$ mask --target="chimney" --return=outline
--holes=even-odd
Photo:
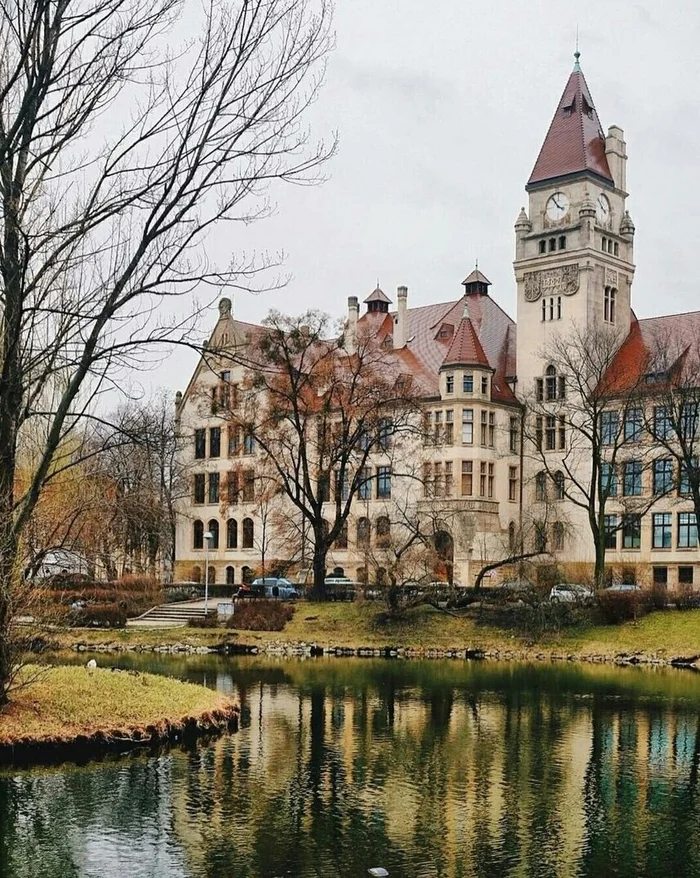
[[[400,285],[397,289],[397,312],[393,334],[393,344],[394,348],[399,349],[405,347],[407,340],[407,304],[408,288]]]
[[[357,347],[357,324],[359,316],[359,300],[355,295],[348,297],[348,315],[345,330],[345,348],[348,354],[352,354],[356,353]]]
[[[605,151],[613,181],[616,188],[626,193],[626,168],[627,156],[623,130],[617,126],[612,125],[609,129],[605,142]]]

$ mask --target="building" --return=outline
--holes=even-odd
[[[591,563],[594,549],[586,511],[569,499],[567,465],[574,424],[564,405],[566,378],[541,356],[553,340],[584,326],[616,331],[620,342],[611,375],[625,366],[628,383],[636,368],[635,386],[650,385],[643,371],[661,331],[679,345],[679,359],[700,348],[700,312],[638,321],[632,309],[634,225],[626,207],[626,146],[622,129],[613,125],[605,136],[576,54],[576,61],[526,187],[528,203],[516,220],[517,326],[490,294],[490,282],[477,267],[464,281],[460,298],[409,309],[407,287],[398,287],[395,311],[389,297],[378,287],[365,299],[366,311],[360,316],[358,297],[349,296],[346,335],[370,334],[400,368],[420,381],[424,436],[420,446],[408,444],[403,454],[420,468],[421,477],[404,484],[377,475],[351,512],[346,537],[329,555],[329,570],[355,577],[369,575],[367,546],[382,535],[388,504],[411,495],[418,509],[436,499],[453,504],[463,521],[459,531],[446,535],[455,580],[471,585],[479,567],[521,550],[527,539],[558,561]],[[245,382],[244,367],[212,355],[201,361],[184,394],[178,394],[177,411],[192,477],[191,499],[181,505],[177,532],[176,579],[203,578],[205,532],[211,533],[210,581],[236,583],[261,567],[260,535],[265,526],[255,489],[257,450],[251,437],[227,434],[225,422],[216,410],[217,387]],[[634,429],[627,437],[627,422],[619,429],[629,441],[618,457],[620,491],[610,491],[607,508],[607,560],[644,577],[668,584],[697,582],[700,575],[694,505],[662,447]],[[265,329],[234,319],[230,300],[224,298],[208,347],[239,351],[255,344]],[[528,399],[552,400],[552,414],[544,411],[537,441],[528,431]],[[222,497],[222,486],[232,465],[238,468],[242,487],[230,505]],[[626,402],[625,417],[651,418],[658,407],[649,393],[633,408]],[[608,402],[613,418],[617,399],[630,391],[611,381]],[[284,558],[272,532],[265,536],[267,558]],[[630,513],[628,486],[647,501],[638,513]],[[587,480],[591,463],[582,460],[574,477]],[[667,489],[656,491],[662,474]]]

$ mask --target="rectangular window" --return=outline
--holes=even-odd
[[[423,465],[423,489],[424,497],[428,498],[432,496],[432,464],[426,461]]]
[[[347,476],[347,472],[342,478],[339,472],[335,472],[335,495],[342,501],[347,501],[349,497],[349,484]]]
[[[491,500],[494,495],[494,482],[495,478],[494,474],[495,464],[489,461],[488,466],[488,474],[487,495]]]
[[[423,443],[426,447],[432,444],[432,412],[429,411],[424,413],[423,420]],[[363,439],[366,434],[362,433],[360,437],[360,450],[367,450],[363,446]]]
[[[243,453],[246,455],[250,455],[254,453],[255,442],[254,437],[252,431],[246,430],[244,437],[243,444]]]
[[[495,437],[495,412],[489,412],[488,419],[488,443],[489,447],[494,447]]]
[[[453,493],[453,464],[450,460],[445,463],[445,480],[444,484],[445,488],[445,497],[451,497]]]
[[[217,471],[216,473],[209,473],[208,478],[208,503],[212,504],[219,503],[220,474]]]
[[[662,459],[658,459],[653,462],[653,491],[655,495],[663,495],[669,493],[673,488],[673,462],[671,458],[666,458]]]
[[[697,548],[698,544],[698,528],[695,513],[678,513],[678,536],[677,540],[678,548]]]
[[[253,502],[255,498],[255,474],[253,470],[245,470],[243,476],[243,487],[242,496],[243,502]]]
[[[434,465],[434,493],[435,497],[440,497],[444,496],[443,464],[437,461]]]
[[[700,411],[700,402],[696,401],[688,402],[682,404],[680,414],[680,438],[687,442],[692,442],[697,438],[698,430],[698,422]]]
[[[619,413],[616,411],[603,411],[600,416],[601,426],[601,441],[603,445],[614,445],[617,439],[619,423]]]
[[[641,409],[635,409],[626,410],[624,418],[624,441],[627,442],[637,441],[641,438],[642,430],[643,414]]]
[[[446,393],[450,394],[454,393],[454,375],[449,373],[446,377]]]
[[[205,503],[205,499],[206,477],[204,473],[199,473],[194,475],[194,504],[201,504]]]
[[[387,418],[384,418],[379,421],[378,438],[378,442],[380,450],[388,450],[391,445],[391,439],[393,431],[393,423],[391,419]]]
[[[464,373],[462,381],[462,387],[463,393],[473,393],[473,375]]]
[[[371,499],[372,487],[372,476],[370,468],[365,467],[360,470],[360,476],[358,482],[358,495],[359,499],[366,500]]]
[[[546,450],[556,450],[556,417],[552,415],[546,417],[545,446]]]
[[[641,516],[637,514],[623,516],[622,527],[623,540],[622,543],[624,549],[639,549],[641,544]]]
[[[537,449],[540,450],[542,449],[543,439],[543,419],[540,415],[536,419],[536,435],[535,440]]]
[[[239,481],[239,475],[238,471],[232,471],[228,473],[227,484],[227,499],[229,504],[234,504],[238,502],[240,490]]]
[[[229,456],[234,456],[240,454],[240,428],[236,425],[230,425],[228,428],[228,452]]]
[[[480,465],[479,494],[482,498],[486,496],[487,484],[487,462],[481,462]]]
[[[642,493],[642,465],[641,461],[633,461],[624,462],[623,477],[623,496],[640,496]]]
[[[517,417],[510,417],[509,422],[509,449],[511,453],[517,453],[518,451],[519,426]]]
[[[388,466],[381,466],[377,468],[377,499],[387,499],[391,497],[391,468]]]
[[[654,513],[652,516],[652,548],[659,549],[672,548],[672,517],[671,513]]]
[[[603,491],[607,497],[613,497],[617,496],[618,490],[618,486],[616,468],[611,464],[604,461],[601,465],[601,486]]]
[[[484,410],[481,411],[480,430],[480,443],[482,447],[486,447],[487,443],[488,412]]]
[[[616,289],[610,287],[606,287],[604,297],[604,321],[611,324],[615,324],[616,312]]]
[[[447,410],[445,413],[445,427],[444,440],[447,445],[452,445],[454,441],[454,410]]]
[[[670,413],[667,407],[663,406],[654,407],[654,435],[656,439],[664,440],[670,437],[672,430],[672,425]]]
[[[321,503],[325,503],[330,502],[330,476],[327,474],[321,474],[318,479],[318,489],[319,499]]]
[[[486,376],[482,376],[481,381],[481,392],[484,396],[488,394],[488,377]]]
[[[440,411],[436,411],[434,414],[434,444],[438,445],[442,443],[443,434],[442,429],[442,417],[443,413]]]
[[[212,458],[217,458],[220,456],[221,446],[221,427],[212,427],[209,432],[210,448],[209,456]]]
[[[617,534],[618,520],[616,515],[604,515],[605,541],[605,548],[615,550],[617,549]]]
[[[692,585],[694,580],[694,568],[691,566],[678,566],[678,583],[684,585]]]
[[[462,444],[473,444],[474,424],[474,409],[462,409]]]
[[[518,477],[517,479],[518,468],[512,465],[509,469],[509,501],[516,501],[517,497],[517,487]]]
[[[206,455],[206,429],[198,429],[194,431],[195,459],[204,459]]]
[[[542,378],[535,379],[536,395],[536,400],[541,402],[544,398],[544,382]]]
[[[659,567],[653,567],[653,583],[656,585],[668,585],[668,568],[665,566],[661,566]]]
[[[558,419],[559,450],[565,450],[566,446],[566,420],[564,416],[560,416]]]
[[[461,494],[464,496],[472,496],[473,492],[473,461],[462,461],[461,470],[462,475],[461,478]]]
[[[699,478],[698,467],[698,458],[694,457],[689,465],[687,462],[681,462],[680,466],[679,485],[678,493],[682,496],[688,496],[692,494],[691,485],[691,480]]]

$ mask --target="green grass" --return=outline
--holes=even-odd
[[[83,666],[61,667],[48,668],[28,667],[23,670],[21,680],[27,684],[11,695],[11,702],[0,711],[0,746],[30,742],[60,743],[72,741],[78,735],[89,736],[99,732],[123,736],[151,726],[161,729],[169,725],[178,725],[190,717],[203,718],[232,706],[229,699],[204,687],[156,675],[114,671],[103,669],[89,670]]]
[[[95,631],[64,631],[54,636],[60,648],[67,648],[77,643],[137,645],[149,646],[182,643],[190,645],[213,645],[225,642],[260,645],[275,641],[316,643],[321,646],[372,647],[397,646],[440,649],[455,648],[514,649],[536,652],[613,656],[618,653],[640,651],[665,657],[700,654],[700,610],[680,612],[675,610],[653,613],[634,623],[619,625],[578,627],[547,635],[536,641],[516,636],[509,630],[483,626],[470,617],[457,618],[426,606],[414,608],[397,620],[386,620],[382,605],[367,603],[298,604],[293,618],[281,632],[257,632],[226,629],[202,630],[184,628],[159,630],[129,629],[117,632]]]

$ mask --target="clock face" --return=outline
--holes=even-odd
[[[569,208],[569,201],[567,196],[562,192],[556,192],[547,200],[546,211],[547,217],[554,222],[560,221],[568,214]]]
[[[606,196],[601,193],[598,197],[596,205],[596,213],[598,221],[601,225],[607,225],[610,218],[610,204]]]

